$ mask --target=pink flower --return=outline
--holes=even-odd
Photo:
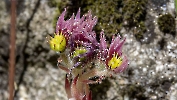
[[[109,49],[107,47],[106,40],[104,34],[104,32],[101,32],[100,35],[100,48],[99,53],[100,51],[99,56],[100,54],[99,58],[101,61],[105,61],[106,66],[107,64],[107,69],[110,69],[116,73],[122,72],[127,68],[128,64],[128,62],[127,57],[122,55],[122,47],[125,41],[125,37],[122,41],[120,40],[121,38],[120,36],[114,37],[113,38],[111,43]]]
[[[84,54],[79,54],[76,56],[74,56],[74,62],[76,62],[74,66],[74,67],[81,66],[83,64],[88,62],[88,59],[92,59],[96,53],[95,54],[95,50],[99,45],[99,44],[96,39],[96,34],[93,30],[93,27],[96,25],[97,21],[97,17],[92,17],[91,11],[90,11],[86,14],[81,17],[80,16],[80,8],[78,11],[75,17],[74,13],[68,20],[63,19],[66,13],[66,8],[62,13],[58,19],[56,26],[56,34],[60,34],[62,33],[66,39],[66,48],[68,48],[71,52],[69,53],[75,52],[79,48],[81,47],[87,50],[86,51]],[[53,45],[58,47],[60,50],[60,46],[58,45],[56,45],[55,41],[54,41],[51,47],[55,48],[53,46]],[[79,60],[87,57],[87,60],[82,60],[82,62]],[[62,45],[61,45],[61,46],[65,47]],[[63,51],[63,48],[62,49]]]
[[[91,42],[95,44],[96,46],[97,42],[95,38],[96,36],[96,35],[94,31],[92,30],[94,26],[95,26],[97,22],[97,18],[96,17],[92,18],[92,15],[90,11],[85,15],[83,15],[80,19],[80,8],[78,11],[76,15],[77,16],[72,15],[70,19],[66,20],[64,20],[64,17],[66,13],[66,8],[63,13],[62,13],[58,19],[56,27],[56,34],[61,33],[61,32],[65,35],[68,40],[69,47],[73,50],[74,47],[76,47],[77,43],[82,42],[80,41],[87,42]]]
[[[91,93],[89,89],[89,84],[93,84],[101,82],[106,77],[108,77],[113,74],[122,72],[127,68],[128,64],[128,62],[127,57],[122,54],[122,48],[124,43],[126,39],[121,40],[121,36],[113,37],[111,44],[108,47],[103,30],[100,34],[100,44],[96,39],[96,34],[94,30],[93,32],[93,27],[94,27],[97,21],[97,17],[92,17],[92,15],[90,11],[86,14],[81,17],[80,16],[80,8],[78,11],[75,17],[74,13],[69,20],[65,20],[64,17],[66,13],[66,8],[64,11],[58,19],[56,27],[56,32],[54,38],[51,39],[50,42],[51,49],[62,52],[61,54],[60,52],[60,57],[58,60],[58,67],[62,69],[67,72],[66,78],[65,81],[65,89],[69,100],[91,100]],[[96,76],[97,78],[93,80]]]

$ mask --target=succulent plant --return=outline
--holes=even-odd
[[[93,32],[93,27],[96,25],[97,21],[97,17],[93,17],[90,10],[89,12],[81,17],[80,16],[80,8],[78,11],[75,17],[74,13],[68,20],[63,19],[66,13],[66,9],[65,9],[58,19],[56,26],[56,30],[53,37],[49,40],[49,42],[51,49],[56,51],[60,53],[60,56],[58,60],[58,67],[66,72],[65,87],[67,95],[69,100],[91,100],[91,92],[89,88],[89,84],[93,84],[101,82],[107,77],[111,76],[111,75],[123,72],[127,67],[128,65],[128,61],[126,56],[123,56],[122,52],[122,48],[125,41],[125,39],[121,40],[121,36],[113,36],[112,41],[110,45],[107,45],[106,39],[104,33],[104,31],[101,31],[100,35],[100,39],[99,43],[96,39],[96,34],[94,30]],[[94,77],[97,77],[97,79],[93,80]]]

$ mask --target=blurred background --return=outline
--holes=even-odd
[[[93,93],[93,100],[177,100],[177,45],[176,26],[177,18],[176,20],[175,0],[95,0],[21,0],[17,0],[18,4],[17,5],[16,44],[16,59],[15,82],[15,100],[67,100],[66,94],[64,88],[65,72],[57,68],[57,58],[60,56],[55,52],[50,49],[46,37],[53,34],[55,31],[55,25],[58,17],[66,7],[67,9],[67,13],[65,17],[67,19],[74,13],[76,14],[78,9],[81,8],[81,16],[91,10],[93,15],[98,17],[98,22],[94,29],[99,37],[100,30],[104,29],[106,35],[106,39],[110,41],[112,35],[119,34],[127,39],[123,48],[123,53],[129,58],[129,68],[124,72],[114,77],[108,78],[100,84],[91,85],[91,89]],[[0,0],[0,100],[7,100],[8,96],[8,76],[9,58],[10,14],[10,0]]]

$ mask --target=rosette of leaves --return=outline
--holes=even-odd
[[[168,33],[174,35],[175,35],[175,25],[176,27],[175,23],[175,19],[172,15],[168,13],[168,14],[161,15],[158,19],[158,26],[160,31],[164,33]]]

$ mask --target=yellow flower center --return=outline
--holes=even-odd
[[[84,54],[87,50],[83,48],[76,48],[74,52],[73,53],[73,57],[75,57],[81,54]]]
[[[51,38],[50,43],[49,41],[50,45],[50,48],[55,51],[59,52],[63,52],[65,50],[66,44],[66,40],[65,36],[61,33],[59,34],[55,34],[54,38]]]
[[[84,48],[76,48],[74,52],[73,53],[73,58],[80,55],[81,54],[83,54],[87,52],[88,51]],[[77,60],[82,61],[86,58],[81,57],[83,58],[80,58]]]
[[[108,67],[109,65],[110,69],[114,69],[119,67],[122,63],[122,59],[119,55],[118,57],[118,54],[114,54],[110,61],[108,63]]]

